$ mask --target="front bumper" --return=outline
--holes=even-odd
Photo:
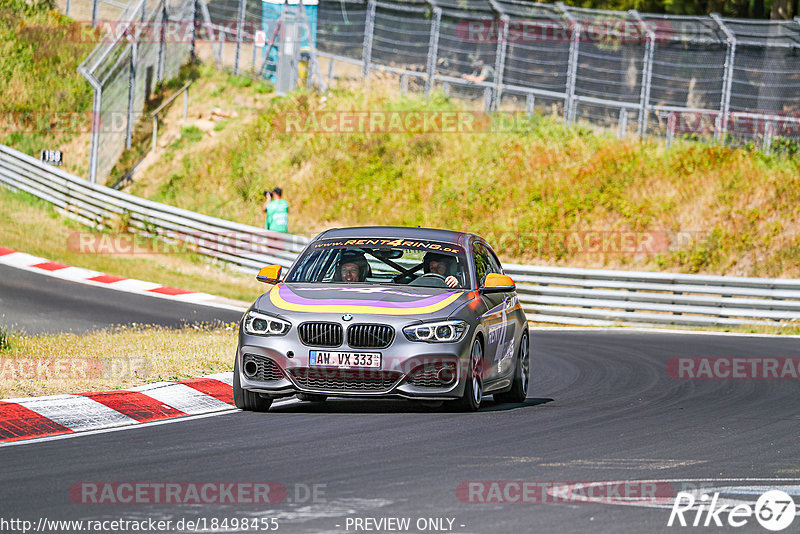
[[[237,354],[241,385],[243,389],[275,397],[288,396],[300,392],[330,396],[374,398],[397,397],[412,399],[455,399],[463,396],[464,382],[472,337],[471,331],[458,343],[436,343],[410,342],[399,329],[391,345],[385,349],[359,349],[349,347],[345,341],[340,347],[330,348],[305,346],[297,336],[295,328],[282,337],[250,336],[241,332]],[[322,350],[352,352],[381,352],[381,370],[354,368],[342,370],[331,368],[309,367],[310,350]]]

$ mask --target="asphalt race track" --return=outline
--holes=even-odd
[[[532,346],[534,377],[525,405],[488,404],[480,413],[468,414],[433,409],[402,401],[332,401],[316,405],[291,401],[266,413],[229,412],[222,415],[57,440],[0,447],[0,517],[32,520],[147,519],[154,520],[276,518],[281,532],[394,532],[388,528],[356,529],[355,519],[409,518],[411,527],[403,532],[683,532],[699,528],[666,527],[670,508],[574,502],[471,502],[456,490],[468,481],[599,481],[717,479],[703,483],[731,494],[752,494],[776,483],[742,479],[796,479],[782,484],[797,487],[800,467],[798,380],[680,380],[667,376],[668,359],[686,356],[766,356],[800,357],[798,339],[615,331],[533,331]],[[287,499],[275,504],[85,504],[68,490],[81,482],[198,483],[277,482],[287,489]],[[93,300],[82,291],[70,293],[70,299],[79,299],[80,309],[103,305],[98,316],[85,315],[77,325],[99,320],[120,305],[122,315],[136,309],[132,295]],[[416,527],[417,520],[445,517],[444,528]],[[28,316],[34,316],[43,296],[33,288]],[[753,519],[735,532],[767,532]],[[165,319],[167,302],[152,315],[154,323]],[[52,308],[75,309],[76,303],[52,302]],[[2,299],[8,299],[9,279],[4,277]],[[308,490],[317,485],[316,502],[309,502]],[[706,533],[721,530],[698,527]]]
[[[0,264],[0,325],[13,329],[21,329],[30,334],[74,331],[78,333],[125,324],[154,324],[172,327],[177,327],[188,323],[222,321],[239,321],[242,313],[204,306],[196,306],[154,297],[130,293],[68,281]]]

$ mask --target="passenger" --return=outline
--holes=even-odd
[[[438,274],[445,278],[445,282],[448,287],[455,287],[459,285],[459,280],[453,274],[453,267],[454,259],[452,256],[430,252],[425,255],[423,261],[424,267],[424,272]]]

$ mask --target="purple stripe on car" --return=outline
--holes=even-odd
[[[408,302],[390,302],[377,300],[332,298],[316,297],[312,299],[305,298],[298,295],[285,286],[279,287],[279,295],[285,301],[293,304],[318,306],[327,305],[360,306],[372,306],[384,308],[407,309],[428,306],[437,304],[445,300],[458,292],[453,291]]]

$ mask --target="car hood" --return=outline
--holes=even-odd
[[[330,313],[361,313],[396,316],[415,316],[435,313],[446,316],[471,298],[469,291],[437,288],[405,286],[395,287],[339,284],[297,284],[292,283],[276,285],[256,301],[255,307],[263,311],[276,310],[282,313],[291,312]]]

